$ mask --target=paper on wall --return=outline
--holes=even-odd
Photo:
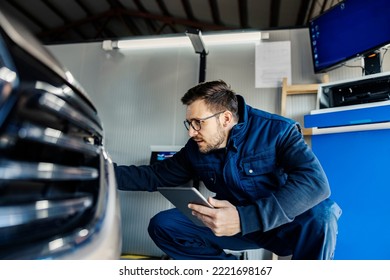
[[[291,41],[281,41],[279,42],[270,42],[260,43],[256,45],[255,62],[255,88],[272,88],[281,87],[283,78],[287,77],[288,81],[291,81]]]

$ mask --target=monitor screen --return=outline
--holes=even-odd
[[[183,147],[181,146],[151,146],[151,149],[150,164],[156,163],[154,162],[159,162],[173,156],[176,153]]]
[[[151,153],[150,164],[152,164],[156,162],[161,161],[173,156],[176,152],[174,151],[152,151]]]
[[[345,62],[353,58],[362,56],[390,43],[390,18],[389,14],[390,8],[390,0],[346,0],[339,3],[324,13],[313,19],[309,23],[310,38],[314,70],[317,73],[324,72],[340,66]]]

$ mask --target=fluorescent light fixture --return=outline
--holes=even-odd
[[[261,34],[263,34],[259,31],[243,31],[241,32],[234,32],[224,33],[205,35],[202,36],[204,41],[206,45],[219,45],[232,44],[251,43],[251,42],[255,43],[259,43],[261,39]]]
[[[189,46],[191,45],[187,38],[185,37],[181,36],[179,37],[166,37],[156,38],[129,40],[121,40],[117,41],[117,48],[120,49],[131,49],[152,48],[161,48],[178,47],[182,47]]]
[[[180,35],[178,36],[164,36],[145,38],[131,39],[115,41],[107,40],[103,41],[102,48],[107,51],[115,49],[151,49],[168,48],[191,47],[191,42],[186,35]],[[208,34],[202,34],[203,43],[208,46],[215,45],[226,45],[248,43],[256,43],[261,41],[261,31],[241,31],[239,32],[228,32]]]

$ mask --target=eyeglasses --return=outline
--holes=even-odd
[[[222,111],[207,117],[199,119],[185,120],[184,123],[186,129],[188,130],[190,129],[190,125],[195,131],[200,131],[201,129],[201,123],[213,117],[219,116],[221,114],[225,112],[226,111]]]

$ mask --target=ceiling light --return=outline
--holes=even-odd
[[[190,47],[192,40],[188,33],[187,36],[183,35],[173,36],[164,36],[144,38],[138,38],[114,41],[108,40],[103,41],[102,48],[108,51],[116,49],[130,49],[134,50],[138,49],[156,49],[167,48]],[[246,43],[256,43],[261,41],[262,37],[262,33],[259,31],[241,31],[239,32],[228,32],[208,34],[202,34],[201,40],[203,44],[208,46],[215,45],[226,45]],[[201,49],[201,44],[199,44],[200,47],[196,46],[196,51],[202,50]],[[187,40],[189,36],[191,40]]]

